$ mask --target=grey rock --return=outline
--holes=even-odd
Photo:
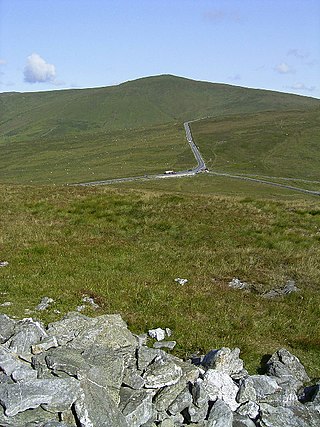
[[[16,369],[12,372],[11,377],[15,382],[30,381],[37,379],[37,371],[36,371],[29,366],[25,365],[27,366],[21,366]]]
[[[48,412],[39,407],[35,409],[30,409],[26,411],[19,413],[14,416],[6,416],[1,409],[0,412],[0,427],[28,427],[43,426],[47,423],[56,421],[57,423],[59,419],[57,414],[55,415]]]
[[[293,355],[287,350],[282,348],[273,354],[267,363],[267,374],[277,377],[280,384],[287,383],[291,383],[291,385],[295,379],[295,388],[297,389],[302,386],[304,382],[310,381],[305,369],[297,357]]]
[[[106,388],[100,387],[93,383],[87,380],[83,380],[81,383],[82,391],[81,396],[75,401],[74,408],[78,423],[82,427],[94,427],[98,426],[119,427],[130,427],[127,422],[124,416],[120,411],[109,394]]]
[[[265,401],[268,395],[271,395],[275,393],[280,393],[281,389],[274,378],[262,375],[253,375],[240,380],[239,390],[237,396],[237,402],[241,403],[249,401],[259,402],[261,401]]]
[[[145,382],[145,388],[152,388],[156,389],[167,386],[172,385],[177,383],[181,377],[183,373],[181,367],[176,364],[171,360],[164,359],[159,355],[152,364],[148,366],[148,367],[143,375]]]
[[[36,307],[35,309],[38,311],[43,311],[49,308],[49,306],[55,301],[51,298],[47,297],[43,297],[40,302]]]
[[[152,338],[156,339],[158,341],[164,340],[164,339],[166,335],[166,331],[161,328],[155,328],[157,329],[152,329],[148,330],[148,335]]]
[[[246,282],[239,281],[241,280],[239,279],[234,277],[228,284],[230,288],[243,290],[250,289],[251,285]]]
[[[84,296],[82,299],[82,301],[88,304],[95,310],[99,308],[100,307],[94,300],[94,298],[88,296]]]
[[[6,342],[14,333],[15,327],[16,322],[15,321],[4,314],[0,314],[0,344],[2,344]]]
[[[121,399],[119,407],[127,422],[130,427],[139,427],[151,419],[153,414],[152,401],[153,394],[146,390],[130,390],[126,397]]]
[[[296,283],[292,280],[288,280],[286,284],[286,285],[281,288],[279,288],[273,289],[267,292],[262,295],[264,298],[270,299],[279,297],[291,294],[291,293],[300,291],[300,289],[296,287]]]
[[[230,408],[223,400],[219,399],[217,399],[217,400],[212,407],[209,413],[208,420],[208,424],[207,422],[208,427],[232,427],[233,421],[233,414]]]
[[[256,419],[258,417],[259,413],[259,405],[255,402],[251,401],[247,401],[238,407],[236,411],[239,415],[247,416],[252,419]]]
[[[3,371],[0,371],[0,384],[7,383],[11,384],[14,383],[14,382],[11,377],[11,376],[6,375]]]
[[[79,382],[72,378],[68,378],[66,379],[59,379],[45,380],[39,379],[32,381],[24,382],[13,384],[0,384],[0,403],[5,407],[5,415],[12,416],[24,411],[35,408],[43,404],[49,409],[54,407],[57,410],[61,411],[71,407],[71,406],[78,396],[80,388]]]
[[[52,336],[51,337],[47,337],[45,338],[40,342],[36,344],[31,346],[31,350],[34,355],[42,353],[45,351],[49,350],[49,349],[58,347],[58,343],[57,342],[56,337]]]
[[[235,413],[233,416],[233,420],[232,427],[255,427],[256,425],[248,416],[237,414],[239,413]]]
[[[208,411],[208,404],[199,407],[194,404],[191,404],[187,409],[186,413],[187,412],[189,416],[188,422],[187,422],[189,425],[189,419],[191,423],[198,423],[202,421],[206,418]]]
[[[209,396],[210,400],[214,401],[219,398],[229,405],[232,411],[235,411],[239,405],[236,400],[236,398],[238,391],[238,387],[233,381],[230,376],[223,372],[211,369],[209,369],[204,376],[204,386]]]
[[[260,426],[263,427],[319,427],[320,423],[320,414],[313,411],[309,411],[308,408],[302,405],[290,408],[280,407],[274,407],[270,405],[264,403],[260,405]]]
[[[169,387],[165,387],[158,391],[155,397],[154,398],[154,403],[155,409],[159,412],[163,412],[167,410],[168,408],[181,392],[183,392],[186,388],[186,379],[183,375],[177,383]]]
[[[0,261],[0,267],[5,267],[9,265],[9,262],[7,261]]]
[[[171,415],[175,415],[182,412],[185,409],[190,406],[193,402],[192,396],[189,390],[188,389],[184,389],[168,407],[168,411]]]
[[[157,349],[166,348],[172,350],[176,345],[176,341],[158,341],[153,344],[153,348]]]
[[[26,363],[19,359],[17,355],[16,355],[4,346],[0,346],[0,368],[5,374],[9,376],[15,371],[23,369],[24,370],[32,370],[30,364]]]
[[[240,350],[239,348],[235,348],[232,350],[229,348],[224,347],[218,350],[212,350],[203,358],[202,365],[207,369],[215,369],[225,373],[231,376],[234,374],[237,374],[243,371],[243,361],[239,358]]]
[[[140,335],[133,334],[137,341],[138,347],[139,349],[141,346],[145,346],[147,344],[148,336],[145,332],[144,334],[138,334]]]
[[[32,319],[27,318],[17,322],[16,327],[16,332],[4,345],[11,350],[10,351],[15,353],[23,357],[28,357],[29,354],[31,359],[31,346],[39,342],[43,338],[47,336],[44,326],[39,322],[35,321]]]
[[[89,368],[85,374],[86,378],[92,382],[108,390],[109,396],[113,399],[116,404],[118,404],[120,400],[119,394],[121,385],[123,381],[125,366],[124,356],[116,351],[111,349],[106,348],[98,345],[87,348],[82,354],[83,357]]]
[[[157,349],[153,349],[143,346],[138,349],[137,356],[138,364],[138,368],[140,371],[144,371],[155,359],[158,356],[164,356],[165,358],[165,353],[161,350]]]
[[[48,368],[52,370],[54,374],[59,376],[59,373],[62,372],[79,379],[83,379],[84,373],[88,368],[87,364],[85,360],[81,354],[77,351],[73,349],[62,347],[58,347],[47,352],[45,358]],[[83,373],[83,375],[80,374]]]
[[[144,379],[143,379],[138,371],[132,367],[128,367],[125,372],[122,380],[123,384],[133,389],[141,389],[144,385]]]
[[[167,336],[170,337],[172,334],[172,330],[170,328],[166,327],[165,330]]]

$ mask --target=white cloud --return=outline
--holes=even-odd
[[[287,63],[284,62],[279,64],[274,68],[275,71],[281,74],[285,74],[294,73],[295,71],[292,67],[287,64]]]
[[[46,62],[39,54],[34,53],[27,57],[27,63],[24,69],[24,81],[30,83],[45,82],[49,82],[54,83],[56,75],[55,66]]]

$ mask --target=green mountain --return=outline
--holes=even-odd
[[[0,93],[0,182],[5,183],[61,184],[157,173],[168,169],[181,170],[195,166],[195,160],[186,142],[182,122],[210,116],[213,121],[213,129],[209,123],[200,128],[197,123],[193,123],[194,135],[210,165],[216,168],[220,159],[224,164],[228,162],[229,151],[233,154],[237,152],[237,145],[228,145],[222,157],[220,147],[212,146],[212,137],[216,132],[216,120],[227,120],[223,126],[227,129],[234,120],[241,126],[244,118],[251,114],[272,114],[267,124],[262,121],[261,125],[268,140],[268,133],[265,129],[266,125],[272,129],[278,114],[293,111],[297,114],[303,113],[308,115],[301,126],[308,126],[314,132],[314,118],[308,114],[320,107],[320,100],[289,94],[196,81],[168,75],[143,78],[110,87],[30,93]],[[318,173],[318,157],[312,154],[311,160],[305,165]],[[254,146],[250,156],[260,156],[263,147],[260,143],[258,152]],[[248,159],[247,151],[242,149],[243,159]],[[222,131],[218,141],[227,139]],[[235,169],[243,171],[248,163],[243,162],[244,167]],[[239,128],[237,132],[244,135],[243,130]],[[303,151],[307,156],[309,147]],[[287,166],[296,165],[286,161]],[[305,133],[304,141],[310,137]],[[319,144],[313,138],[311,143]],[[283,152],[289,152],[284,145]],[[267,173],[264,167],[260,172]],[[247,144],[245,135],[243,145]],[[292,120],[287,127],[291,128]]]
[[[227,85],[195,81],[169,75],[162,75],[153,77],[142,78],[115,86],[90,89],[65,90],[33,93],[6,93],[0,94],[0,109],[1,113],[0,132],[1,136],[12,136],[30,139],[41,136],[46,132],[50,133],[50,137],[64,135],[68,133],[137,128],[172,122],[179,122],[209,116],[217,116],[270,110],[274,111],[292,109],[309,108],[320,104],[319,100],[295,95],[262,90],[251,89]]]

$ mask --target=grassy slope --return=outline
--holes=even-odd
[[[1,235],[0,259],[9,261],[9,267],[0,268],[0,303],[11,300],[12,306],[2,307],[0,311],[22,317],[25,309],[32,309],[43,295],[52,297],[57,301],[55,307],[63,313],[73,309],[81,303],[81,294],[93,295],[102,306],[98,313],[120,312],[133,330],[142,332],[151,327],[171,327],[179,344],[177,351],[181,356],[198,349],[202,352],[222,346],[240,346],[244,358],[251,370],[257,368],[262,355],[284,346],[299,356],[313,375],[319,375],[319,348],[318,324],[320,301],[320,261],[319,242],[320,218],[318,200],[310,198],[282,201],[242,197],[199,195],[189,196],[172,192],[118,190],[110,188],[72,188],[0,186]],[[266,300],[257,295],[228,289],[227,283],[234,276],[259,285],[262,290],[283,285],[287,279],[295,279],[302,293],[272,301]],[[61,317],[52,311],[36,314],[46,320]],[[175,277],[186,277],[190,282],[183,287],[174,282]]]
[[[207,166],[212,170],[233,173],[251,174],[304,179],[320,181],[319,167],[320,163],[320,108],[309,110],[282,112],[268,112],[237,116],[226,118],[209,119],[193,123],[192,128],[194,136],[206,161]]]
[[[81,181],[142,174],[162,171],[166,169],[180,169],[192,167],[194,163],[192,155],[187,148],[182,127],[182,121],[210,115],[219,116],[257,111],[280,110],[299,108],[304,110],[319,105],[319,101],[312,98],[189,80],[172,76],[156,76],[137,80],[112,87],[92,89],[16,94],[0,94],[1,121],[0,126],[0,146],[2,154],[0,161],[1,182],[13,183],[57,183]]]

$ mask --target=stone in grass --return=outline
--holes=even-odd
[[[165,330],[161,328],[155,328],[157,329],[152,329],[148,330],[148,335],[152,338],[156,339],[157,341],[161,341],[165,339],[166,334]]]
[[[9,265],[9,262],[7,261],[0,261],[0,267],[5,267]]]
[[[50,304],[54,303],[54,300],[51,298],[45,296],[45,297],[42,298],[40,302],[36,307],[35,309],[38,311],[43,311],[49,308]]]

